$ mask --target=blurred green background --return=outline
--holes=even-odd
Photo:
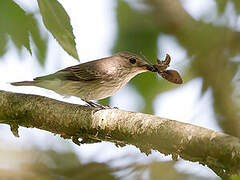
[[[103,9],[108,16],[114,16],[113,20],[116,26],[113,43],[110,48],[111,54],[121,51],[129,51],[138,54],[142,51],[153,64],[158,56],[163,59],[166,53],[171,53],[166,50],[165,42],[159,43],[160,39],[172,39],[186,54],[185,58],[180,58],[176,64],[172,58],[173,68],[178,70],[186,84],[197,78],[201,79],[200,96],[196,104],[207,91],[211,90],[211,95],[207,101],[211,102],[211,109],[219,127],[224,132],[240,138],[239,70],[240,52],[240,1],[234,0],[215,0],[201,2],[202,8],[194,8],[194,2],[187,0],[142,0],[126,1],[122,0],[114,1],[105,0],[105,4],[111,2],[114,13],[107,14],[109,9]],[[71,148],[62,154],[52,149],[44,150],[35,145],[29,149],[24,148],[24,143],[20,146],[9,146],[9,153],[7,142],[4,142],[6,130],[2,133],[1,140],[5,143],[0,143],[2,148],[0,155],[9,162],[8,158],[12,159],[14,168],[0,168],[0,177],[8,179],[30,179],[34,178],[41,179],[91,179],[96,176],[100,179],[206,179],[216,179],[216,176],[203,177],[197,172],[188,174],[182,171],[176,170],[176,162],[166,162],[154,161],[143,163],[148,157],[137,163],[133,161],[117,167],[110,165],[114,162],[118,162],[119,158],[113,158],[112,161],[96,162],[93,157],[92,162],[82,163],[75,151]],[[76,48],[76,44],[85,42],[76,42],[74,34],[75,26],[72,27],[70,21],[72,17],[71,9],[65,12],[64,2],[53,0],[49,1],[43,0],[34,1],[32,5],[23,5],[21,1],[3,0],[0,3],[0,55],[4,62],[8,61],[8,66],[17,66],[9,60],[4,59],[14,46],[20,59],[29,53],[36,62],[35,65],[41,67],[36,74],[49,65],[45,62],[51,52],[47,51],[53,43],[58,44],[71,56],[81,61],[81,48]],[[155,114],[154,102],[159,95],[182,87],[170,83],[150,73],[145,73],[137,76],[129,83],[143,100],[141,112]],[[90,8],[85,10],[92,13],[97,23],[98,17],[94,15],[95,11]],[[198,115],[200,120],[206,109],[203,108]],[[59,68],[57,60],[61,55],[55,57],[55,68]],[[110,99],[100,100],[100,103],[108,104]],[[133,159],[133,155],[127,155],[120,158]],[[93,31],[98,32],[97,26]],[[88,15],[84,18],[88,22]],[[88,34],[79,34],[84,37]],[[53,41],[52,36],[57,40]],[[85,14],[81,14],[82,19]],[[4,77],[4,72],[0,75]],[[59,142],[63,146],[67,145]]]

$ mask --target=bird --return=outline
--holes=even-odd
[[[145,60],[139,56],[133,53],[129,52],[121,52],[115,54],[111,56],[68,67],[51,74],[44,76],[34,78],[33,81],[28,81],[14,82],[10,84],[17,86],[36,86],[42,88],[48,89],[54,91],[59,94],[65,96],[73,96],[78,97],[85,102],[91,106],[96,107],[103,109],[108,107],[97,103],[93,102],[93,100],[98,100],[106,98],[111,96],[130,81],[132,78],[141,73],[149,71],[152,72],[156,72],[156,70],[151,63]]]

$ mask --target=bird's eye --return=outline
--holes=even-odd
[[[132,58],[130,58],[129,61],[130,63],[135,64],[136,63],[136,59]]]

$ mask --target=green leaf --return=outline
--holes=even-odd
[[[40,64],[43,65],[44,65],[45,60],[46,56],[47,42],[48,41],[47,37],[43,37],[42,39],[38,25],[36,21],[32,15],[28,15],[29,19],[30,31],[32,38],[36,46],[36,48],[34,48],[34,51],[37,57]]]
[[[70,23],[70,20],[68,15],[61,4],[56,0],[38,0],[38,3],[42,17],[44,23],[46,27],[52,34],[66,52],[72,56],[77,59],[79,59],[78,54],[76,48],[75,38],[73,34],[72,27]]]
[[[46,37],[44,38],[42,37],[36,20],[33,15],[34,14],[28,14],[17,4],[14,1],[10,0],[3,0],[5,1],[0,1],[0,56],[2,56],[6,53],[7,49],[8,36],[11,36],[10,37],[17,48],[20,52],[22,49],[22,47],[24,47],[28,50],[31,55],[32,53],[32,49],[33,49],[36,54],[40,64],[43,64],[46,56],[46,48],[47,42]],[[32,37],[35,47],[37,48],[30,48],[30,34]]]
[[[30,45],[29,40],[28,23],[28,19],[24,10],[19,7],[14,1],[10,0],[3,0],[5,1],[0,1],[0,32],[3,34],[9,34],[14,43],[19,50],[24,46],[31,53]]]

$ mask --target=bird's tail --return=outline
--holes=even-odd
[[[18,86],[34,86],[35,84],[35,82],[33,81],[22,81],[20,82],[15,82],[11,83],[11,85]]]

